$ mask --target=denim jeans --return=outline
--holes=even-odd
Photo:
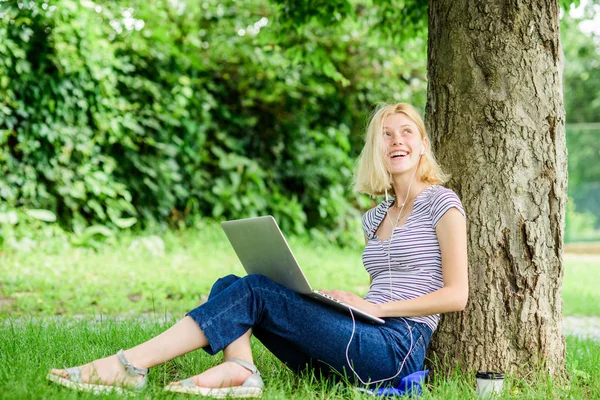
[[[295,372],[311,370],[322,376],[337,378],[345,377],[353,384],[360,384],[349,367],[346,356],[346,350],[351,336],[353,321],[349,316],[310,298],[300,295],[262,275],[249,275],[242,278],[230,275],[216,281],[212,288],[207,302],[187,313],[199,326],[210,343],[204,350],[213,355],[222,350],[250,329],[258,340],[279,359]],[[379,384],[386,386],[397,386],[401,378],[414,372],[422,370],[425,354],[432,332],[425,324],[402,318],[387,318],[385,325],[376,325],[356,320],[355,333],[348,350],[348,357],[353,367],[362,380],[371,382],[385,380]],[[389,379],[397,373],[404,361],[403,369],[395,378]]]

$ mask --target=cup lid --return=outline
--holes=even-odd
[[[476,374],[476,378],[482,379],[495,380],[504,379],[504,374],[496,372],[484,371],[478,371]]]

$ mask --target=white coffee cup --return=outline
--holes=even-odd
[[[503,384],[504,376],[502,373],[492,372],[479,371],[476,375],[476,389],[479,396],[483,398],[492,396],[497,395],[501,393],[503,389]]]

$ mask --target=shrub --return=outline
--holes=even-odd
[[[129,2],[127,8],[108,1],[59,0],[45,3],[0,3],[0,97],[0,170],[4,177],[0,184],[0,198],[10,206],[47,209],[55,213],[63,226],[78,231],[91,224],[115,224],[136,216],[143,226],[151,222],[186,224],[198,215],[229,219],[271,213],[279,220],[284,230],[298,233],[321,228],[341,244],[361,237],[356,218],[363,199],[350,191],[354,161],[362,144],[362,126],[373,102],[384,100],[424,103],[425,68],[424,45],[418,38],[401,49],[386,48],[368,38],[371,21],[366,7],[363,18],[346,21],[337,27],[307,26],[300,32],[280,37],[273,7],[256,0],[239,5],[232,0]]]

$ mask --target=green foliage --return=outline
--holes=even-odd
[[[397,43],[403,42],[410,38],[419,37],[427,38],[428,0],[374,0],[374,4],[377,8],[377,13],[380,19],[377,25],[383,36]]]
[[[577,7],[580,5],[581,1],[582,0],[559,0],[559,4],[562,9],[566,11],[567,10],[568,10],[572,7]]]
[[[573,202],[573,207],[577,206],[577,210],[581,213],[579,218],[585,225],[585,229],[578,225],[572,227],[568,226],[579,219],[573,218],[567,220],[567,234],[574,240],[590,236],[589,228],[600,229],[600,140],[600,124],[567,124],[566,131],[567,146],[569,153],[568,162],[569,184],[568,190]],[[597,231],[596,236],[600,235]]]
[[[130,191],[117,177],[118,161],[106,152],[106,146],[121,144],[125,140],[113,131],[96,131],[98,123],[119,120],[119,110],[110,107],[111,97],[116,82],[106,79],[116,63],[101,29],[94,24],[91,14],[78,13],[79,7],[75,2],[65,1],[57,5],[13,3],[1,11],[3,23],[0,27],[0,35],[3,39],[0,49],[0,79],[2,83],[1,99],[4,106],[0,116],[0,169],[4,178],[0,185],[0,197],[10,204],[51,209],[68,224],[79,230],[90,220],[110,221],[118,219],[124,214],[135,215]]]
[[[233,1],[129,1],[127,9],[111,1],[57,1],[0,4],[0,142],[0,199],[5,202],[5,210],[23,207],[51,210],[63,225],[81,234],[88,225],[124,227],[139,220],[141,228],[154,221],[189,225],[197,215],[228,219],[271,213],[279,220],[284,230],[299,233],[320,228],[341,244],[361,240],[356,208],[365,201],[350,191],[354,161],[362,145],[362,126],[373,103],[383,100],[425,103],[425,42],[419,38],[407,42],[401,52],[369,38],[377,19],[345,20],[331,26],[316,26],[280,37],[275,8],[257,0],[245,2],[243,7]]]
[[[569,151],[569,171],[569,186],[573,189],[577,189],[582,185],[593,182],[600,182],[600,142],[598,138],[600,135],[600,124],[590,129],[586,129],[586,125],[580,124],[571,125],[567,124],[566,131],[567,147]]]
[[[370,33],[371,38],[376,39],[383,46],[404,44],[415,37],[426,38],[427,34],[427,14],[428,4],[427,0],[271,0],[278,5],[279,22],[282,33],[300,32],[325,26],[340,25],[350,19],[356,21],[369,21],[368,24],[373,27]]]
[[[354,14],[354,8],[352,3],[347,0],[277,0],[273,0],[273,3],[280,5],[280,11],[285,17],[288,27],[294,27],[298,28],[313,21],[326,26],[333,23],[337,23],[344,18]]]
[[[67,232],[55,223],[56,215],[49,210],[37,209],[25,209],[0,212],[0,248],[7,252],[28,252],[34,249],[54,251],[62,251],[72,246],[87,247],[98,249],[104,243],[113,239],[116,230],[103,225],[92,225],[81,229],[77,232]],[[116,219],[116,227],[124,229],[130,227],[136,222],[135,218],[130,219]],[[46,249],[43,244],[49,243],[50,248]]]
[[[577,19],[567,12],[561,21],[561,38],[565,54],[564,83],[564,97],[567,121],[566,136],[568,152],[569,195],[577,206],[578,211],[583,213],[580,218],[568,218],[567,223],[567,236],[574,240],[588,236],[590,233],[578,225],[572,227],[568,225],[580,220],[587,227],[595,220],[595,228],[599,229],[600,211],[600,142],[598,138],[600,134],[600,38],[592,32],[583,33],[580,27],[583,22],[592,18],[595,12],[594,3],[590,2],[583,10],[583,16]],[[597,216],[593,220],[588,216]]]
[[[576,210],[575,202],[570,197],[567,203],[566,218],[565,241],[570,242],[576,241],[588,238],[594,238],[599,236],[596,230],[598,219],[594,214],[588,211],[578,212]]]
[[[600,122],[600,37],[592,32],[585,33],[580,30],[580,25],[583,21],[593,18],[595,12],[592,8],[593,4],[589,4],[584,10],[583,18],[575,18],[567,13],[561,20],[561,39],[565,55],[564,79],[565,83],[565,106],[567,118],[567,123],[583,123]]]

